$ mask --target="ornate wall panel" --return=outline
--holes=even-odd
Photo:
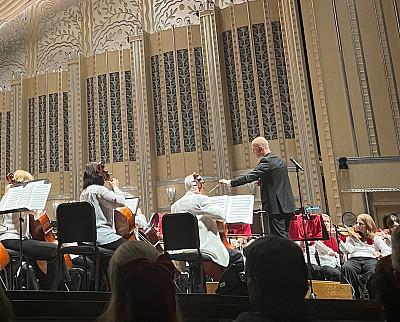
[[[116,1],[102,0],[91,0],[93,20],[92,24],[92,46],[94,51],[99,52],[106,50],[117,49],[122,45],[127,46],[127,38],[135,26],[142,26],[142,5],[143,1],[137,0],[120,0]]]
[[[39,101],[38,120],[39,128],[38,137],[39,143],[38,147],[39,169],[39,173],[46,173],[47,171],[47,114],[47,102],[46,95],[40,95],[38,99]]]
[[[128,128],[128,135],[129,161],[136,161],[136,157],[135,136],[135,117],[133,109],[133,105],[131,75],[131,71],[125,71],[125,84],[126,104]]]
[[[52,139],[49,142],[50,158],[49,156],[50,168],[50,172],[55,172],[59,171],[59,141],[58,124],[59,122],[58,117],[59,113],[58,98],[58,93],[50,93],[49,96],[49,137]]]
[[[162,109],[161,92],[160,78],[159,71],[159,55],[155,55],[151,57],[152,84],[153,94],[153,104],[155,120],[155,124],[156,146],[157,156],[165,155],[164,134],[163,113]]]
[[[6,173],[12,172],[11,171],[11,142],[12,144],[11,135],[11,113],[12,112],[8,111],[6,113],[6,127],[5,148],[6,152],[5,157],[5,167]]]
[[[98,110],[99,120],[98,118],[99,125],[100,147],[100,158],[102,162],[106,163],[110,162],[109,137],[108,99],[108,91],[107,87],[108,83],[106,74],[98,75]]]
[[[228,91],[228,99],[230,111],[231,123],[233,142],[234,145],[242,144],[243,142],[242,138],[241,119],[240,115],[237,88],[235,65],[234,61],[232,39],[232,35],[231,31],[224,31],[222,35],[224,47],[225,61],[226,75],[226,79]]]
[[[93,83],[93,77],[86,79],[87,108],[87,115],[88,121],[87,119],[88,131],[88,143],[89,157],[89,161],[96,161],[96,142],[95,138],[96,136],[95,115],[94,111],[95,107],[94,108]]]
[[[123,162],[123,153],[122,130],[121,105],[120,92],[120,78],[118,72],[114,72],[109,74],[110,80],[110,103],[111,113],[112,133],[111,137],[112,141],[113,162]]]
[[[163,54],[164,58],[165,80],[165,86],[167,102],[168,120],[168,127],[170,146],[170,150],[171,154],[182,152],[181,151],[179,132],[179,119],[177,105],[176,91],[175,66],[174,53],[171,51]]]
[[[210,138],[210,133],[208,117],[207,94],[205,89],[204,70],[202,51],[202,47],[195,47],[194,50],[195,61],[196,71],[196,79],[197,95],[200,117],[201,133],[202,151],[208,151],[211,149]]]
[[[30,173],[35,173],[35,160],[36,156],[35,141],[35,130],[34,132],[35,126],[35,98],[33,97],[28,99],[28,123],[29,127],[28,130],[28,151],[29,149],[28,156],[29,160],[28,161],[28,168]]]
[[[196,150],[195,128],[194,124],[192,102],[190,75],[188,49],[178,49],[177,52],[177,56],[179,84],[179,90],[181,106],[182,123],[184,144],[184,152],[192,152]]]
[[[63,151],[63,165],[64,171],[69,171],[70,169],[70,157],[69,159],[70,151],[70,142],[69,137],[70,131],[69,126],[70,128],[69,117],[69,116],[68,93],[69,92],[63,92],[62,95],[62,100],[63,108],[62,112],[63,118],[63,144],[64,142]]]
[[[71,0],[67,1],[57,0],[46,0],[38,2],[35,8],[35,13],[31,13],[37,22],[37,26],[35,26],[33,32],[37,38],[37,70],[42,71],[49,69],[57,69],[61,66],[66,69],[68,56],[72,50],[81,51],[82,35],[81,25],[83,20],[82,11],[82,0]]]

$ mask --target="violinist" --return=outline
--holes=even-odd
[[[186,194],[174,203],[171,208],[171,212],[174,213],[189,212],[197,216],[198,222],[200,242],[200,248],[201,252],[211,257],[211,260],[223,267],[227,267],[228,265],[233,263],[243,265],[243,257],[237,250],[227,249],[224,245],[220,238],[217,227],[216,220],[223,221],[225,220],[224,215],[220,208],[214,204],[210,198],[203,194],[204,179],[195,172],[184,179]]]
[[[322,273],[326,280],[335,281],[340,281],[341,276],[339,255],[338,254],[338,245],[334,229],[333,229],[330,216],[326,214],[322,214],[322,218],[325,226],[327,230],[329,236],[328,240],[322,240],[315,241],[315,246],[318,256],[321,268]]]
[[[122,191],[118,187],[118,180],[113,178],[107,182],[109,188],[105,188],[104,167],[101,163],[91,162],[86,165],[83,177],[83,190],[80,196],[80,201],[86,201],[92,204],[95,208],[97,236],[97,243],[102,247],[111,250],[115,250],[127,240],[115,233],[113,209],[125,206],[125,199]]]
[[[380,236],[376,234],[377,230],[376,224],[371,216],[367,214],[360,214],[357,218],[357,222],[354,228],[352,227],[348,230],[349,235],[346,239],[346,242],[340,241],[340,249],[348,256],[348,260],[344,264],[342,268],[343,277],[343,281],[347,281],[353,286],[356,299],[364,299],[367,297],[366,286],[368,280],[375,270],[375,267],[379,258],[390,254],[391,250],[386,244]]]
[[[61,282],[56,280],[58,266],[57,245],[46,241],[33,240],[29,230],[29,216],[27,215],[33,212],[23,212],[21,216],[23,220],[22,225],[22,234],[23,238],[22,245],[22,252],[29,259],[32,266],[39,281],[39,285],[40,289],[49,290],[56,289]],[[20,221],[19,223],[20,213],[3,214],[3,223],[0,230],[0,240],[6,248],[20,252]],[[16,170],[13,176],[16,183],[26,182],[34,179],[34,177],[28,172],[24,170]],[[36,260],[47,261],[47,265],[43,272],[39,267]],[[33,214],[35,219],[37,218],[42,211],[37,211]],[[6,187],[6,193],[11,186],[11,184]],[[63,278],[62,274],[59,274],[61,280]]]
[[[396,227],[398,227],[400,223],[400,219],[397,214],[393,213],[392,214],[388,214],[384,215],[382,219],[383,223],[383,229],[379,233],[389,247],[391,247],[392,243],[391,240],[391,236]]]

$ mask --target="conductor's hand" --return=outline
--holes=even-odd
[[[224,184],[230,186],[231,184],[231,180],[225,179],[220,179],[219,182],[220,184]]]

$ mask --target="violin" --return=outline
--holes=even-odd
[[[354,227],[340,227],[339,232],[341,235],[346,236],[354,237],[357,240],[362,243],[366,240],[366,236],[364,236],[361,232],[357,231]]]

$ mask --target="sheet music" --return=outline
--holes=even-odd
[[[213,203],[221,209],[223,214],[223,217],[226,218],[227,214],[228,197],[230,197],[227,195],[224,195],[220,196],[216,196],[210,197]]]
[[[254,195],[240,195],[232,196],[224,195],[222,196],[216,196],[210,197],[214,203],[222,209],[227,223],[244,223],[253,224]]]
[[[44,209],[51,188],[51,184],[45,183],[44,179],[39,181],[35,181],[29,182],[25,185],[20,185],[15,187],[11,187],[8,191],[3,197],[0,203],[0,211],[4,211],[23,208],[26,208],[30,210],[35,210]]]
[[[131,210],[133,214],[136,214],[139,204],[140,198],[136,197],[137,198],[130,198],[125,200],[125,205]]]
[[[234,196],[230,196],[228,199],[228,204],[226,222],[229,223],[243,223],[252,224],[253,222],[254,195],[238,195]]]

